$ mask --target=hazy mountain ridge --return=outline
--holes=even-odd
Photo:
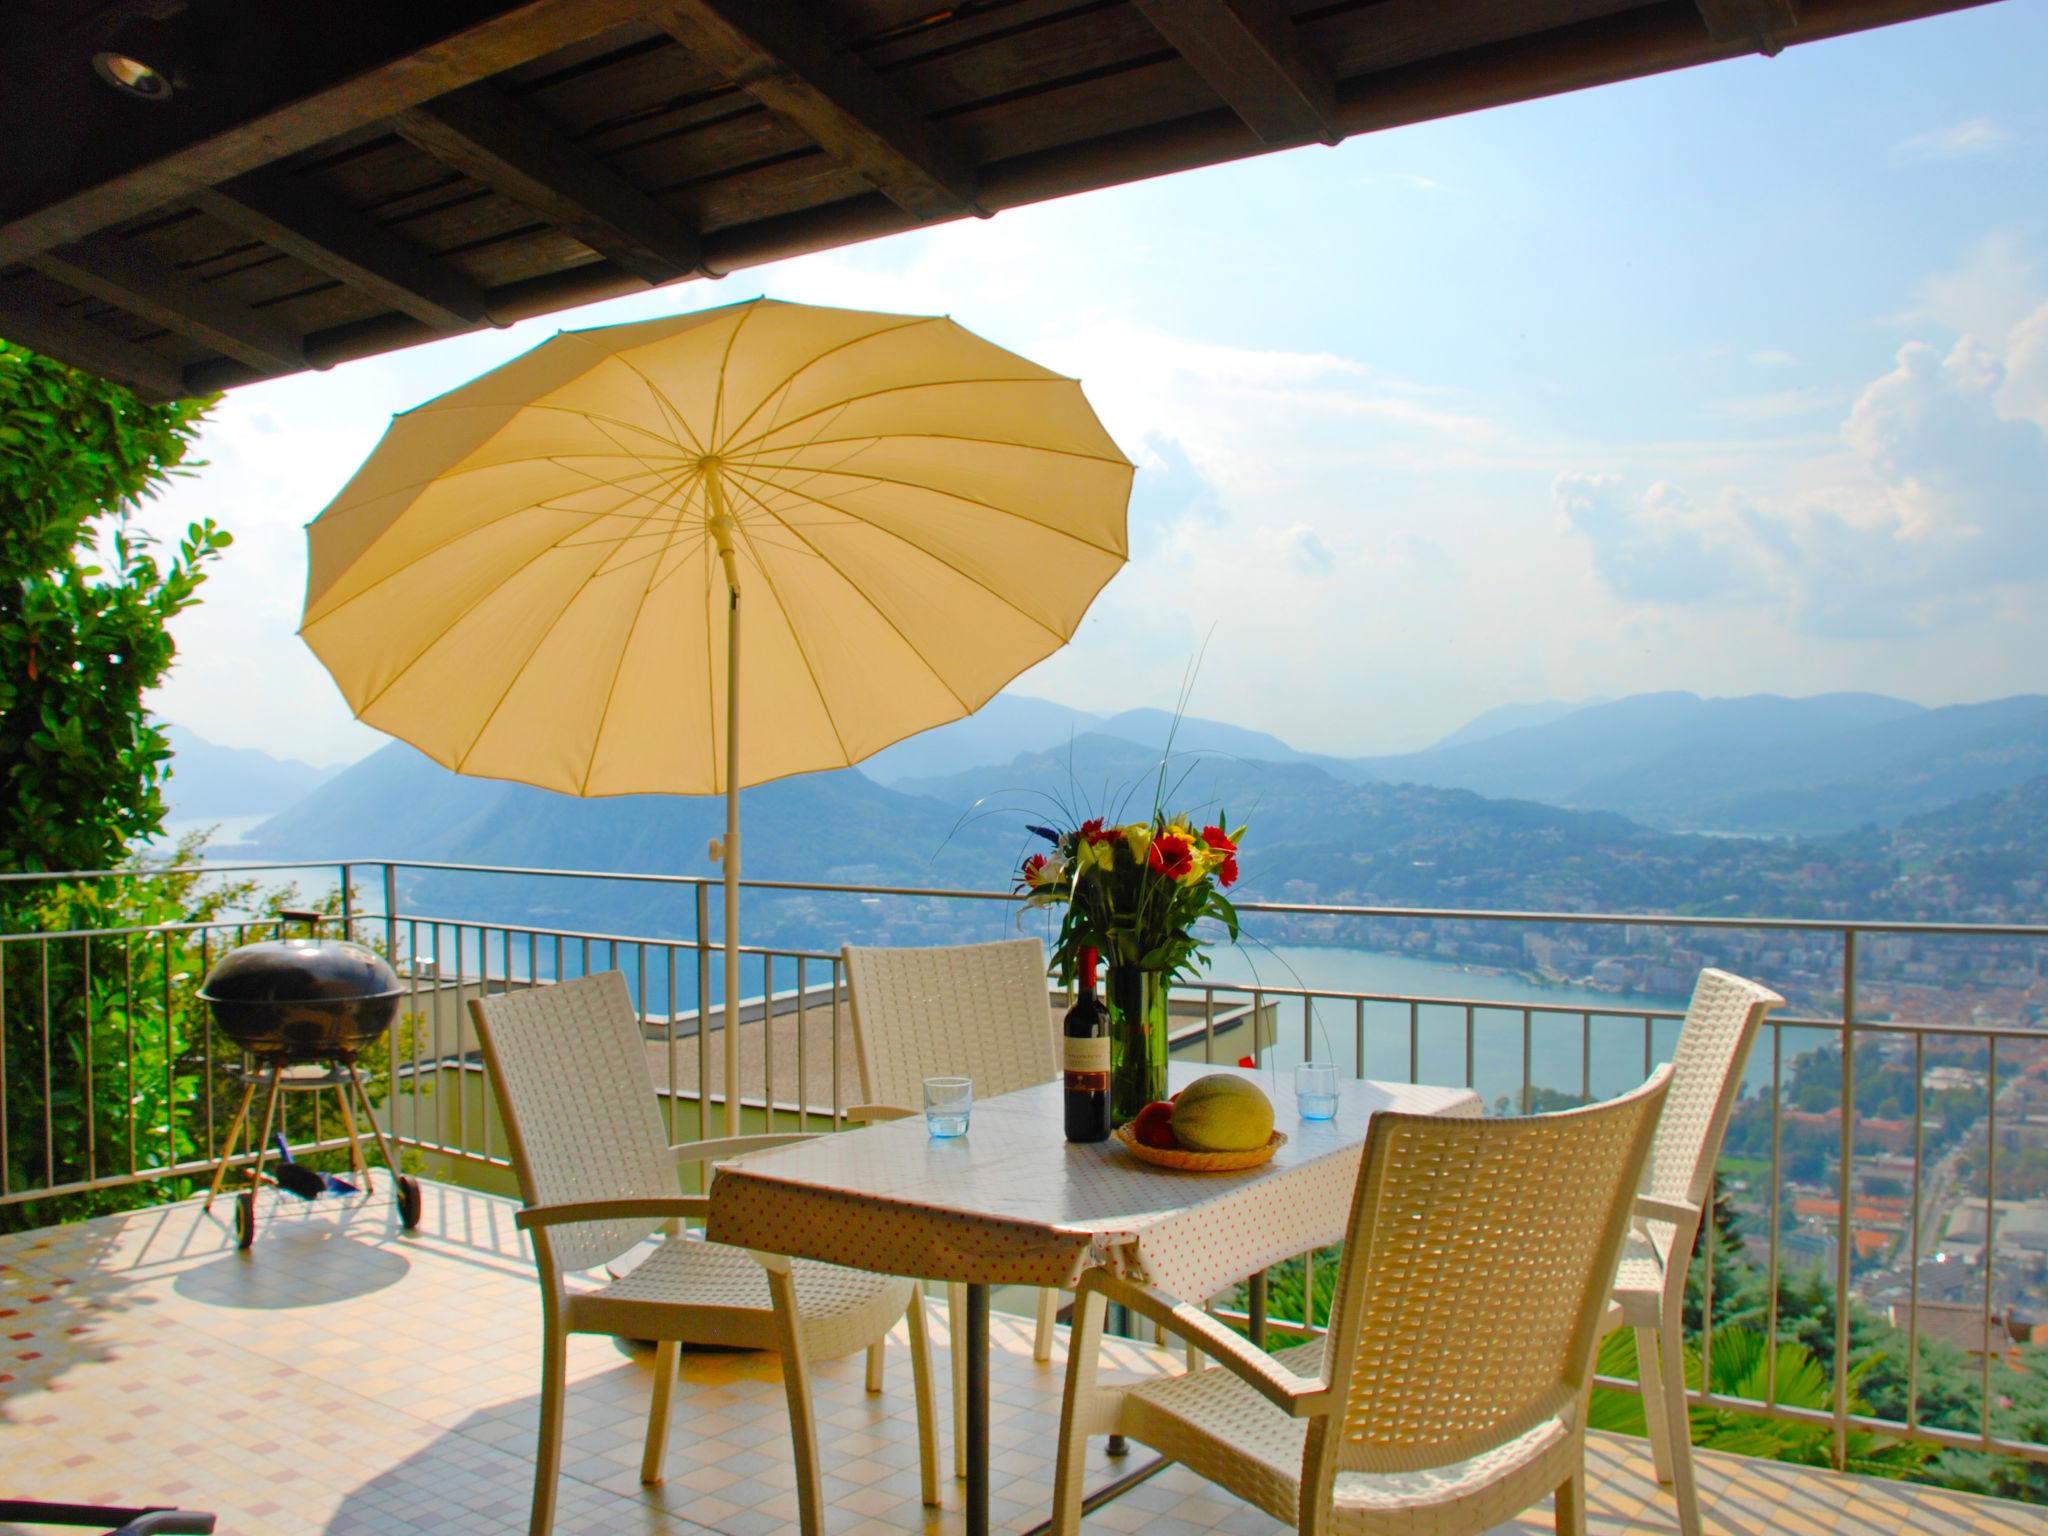
[[[230,747],[214,743],[181,726],[166,723],[164,729],[174,752],[165,794],[172,820],[190,821],[258,815],[290,808],[337,774],[337,769],[323,768],[256,749]]]

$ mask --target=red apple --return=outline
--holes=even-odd
[[[1176,1149],[1179,1144],[1172,1130],[1172,1103],[1165,1101],[1158,1101],[1144,1105],[1132,1122],[1133,1135],[1139,1143],[1156,1149],[1169,1150]]]

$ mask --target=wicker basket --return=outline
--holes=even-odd
[[[1214,1152],[1154,1148],[1138,1142],[1128,1124],[1115,1129],[1114,1135],[1126,1150],[1141,1160],[1154,1165],[1183,1171],[1210,1172],[1244,1170],[1266,1163],[1288,1139],[1285,1134],[1275,1130],[1263,1146],[1249,1150]]]

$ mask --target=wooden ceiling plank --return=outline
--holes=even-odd
[[[1697,8],[1710,36],[1718,42],[1754,43],[1764,52],[1774,54],[1780,50],[1784,36],[1798,29],[1800,21],[1798,0],[1696,0]]]
[[[1326,60],[1306,48],[1281,0],[1135,0],[1136,7],[1262,141],[1277,147],[1312,142],[1339,143],[1333,81]]]
[[[807,9],[788,0],[668,0],[650,16],[696,57],[736,83],[920,221],[980,214],[977,174],[959,144],[851,52],[822,34]]]
[[[190,197],[195,191],[264,166],[412,106],[505,71],[583,39],[638,20],[648,0],[526,0],[417,51],[403,54],[302,99],[287,102],[37,209],[0,227],[0,264],[16,261]]]
[[[542,115],[489,84],[477,84],[395,115],[393,125],[406,139],[457,170],[523,204],[653,286],[700,269],[701,251],[696,232],[677,216],[569,140]]]
[[[165,401],[186,393],[182,370],[171,360],[90,323],[69,318],[61,312],[10,293],[0,292],[0,336],[38,353],[127,387],[146,401]]]
[[[395,309],[439,328],[462,329],[490,319],[483,289],[404,235],[328,197],[287,172],[265,171],[246,175],[196,194],[194,204],[215,219],[290,255]]]
[[[45,275],[143,319],[186,336],[228,356],[268,371],[306,367],[301,339],[263,315],[219,293],[116,237],[98,235],[37,255],[29,264]]]

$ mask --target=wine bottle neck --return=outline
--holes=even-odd
[[[1097,986],[1098,962],[1098,952],[1092,948],[1081,951],[1080,989],[1082,996],[1093,996]]]

